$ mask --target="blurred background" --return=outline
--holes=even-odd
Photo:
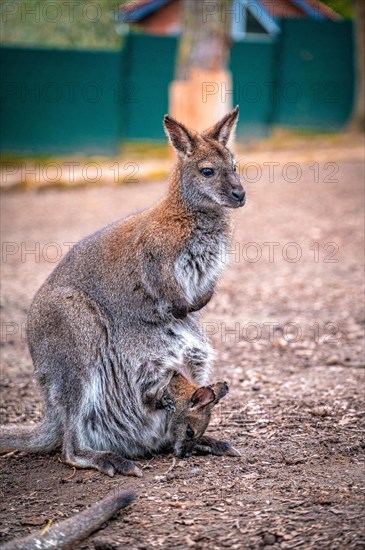
[[[42,417],[42,399],[34,383],[32,362],[26,343],[26,314],[37,289],[75,242],[116,219],[156,203],[166,191],[173,158],[161,123],[167,111],[195,129],[206,128],[237,103],[241,108],[235,144],[238,167],[248,198],[245,208],[235,211],[235,232],[228,255],[230,266],[202,317],[203,327],[217,352],[212,380],[228,380],[230,392],[208,430],[217,437],[231,440],[242,452],[242,460],[225,457],[196,457],[175,464],[168,455],[144,463],[144,478],[132,481],[141,497],[129,516],[117,519],[82,548],[185,549],[255,548],[357,550],[364,549],[364,446],[360,424],[364,416],[364,156],[364,0],[148,0],[1,0],[1,177],[2,241],[0,422],[34,423]],[[124,483],[86,470],[72,472],[55,457],[13,454],[2,458],[2,521],[0,539],[7,540],[71,515],[105,493],[107,483]]]
[[[118,1],[2,0],[1,5],[1,50],[2,98],[0,134],[3,169],[2,186],[92,183],[101,180],[112,183],[136,181],[135,172],[141,177],[164,178],[168,170],[162,159],[169,156],[162,124],[163,115],[168,112],[192,127],[200,130],[207,127],[235,105],[240,104],[240,118],[237,130],[237,143],[246,151],[263,147],[287,148],[289,143],[302,146],[303,141],[321,144],[338,140],[340,135],[364,131],[364,86],[363,63],[364,3],[360,0],[148,0]],[[48,167],[48,178],[27,177],[27,170],[18,170],[25,158],[36,158],[41,164],[56,156],[93,157],[98,161],[85,178],[75,164],[72,170],[58,169],[58,163]],[[132,160],[130,165],[121,169],[102,169],[102,157],[119,157]]]

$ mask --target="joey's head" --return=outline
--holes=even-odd
[[[164,126],[171,143],[179,155],[176,183],[185,202],[191,207],[196,209],[218,207],[238,208],[245,204],[245,192],[241,184],[239,175],[236,171],[236,164],[234,156],[227,146],[230,135],[236,125],[239,110],[238,106],[225,116],[212,127],[201,133],[190,130],[167,114],[164,119]]]
[[[172,434],[173,440],[174,452],[178,457],[183,458],[191,456],[195,446],[206,430],[210,421],[213,407],[228,393],[228,387],[226,382],[219,382],[213,385],[201,387],[197,389],[191,394],[177,400],[177,410],[172,416],[170,429]]]

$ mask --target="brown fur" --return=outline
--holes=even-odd
[[[176,430],[172,435],[166,422],[167,411],[149,410],[141,396],[152,388],[168,384],[173,372],[179,372],[201,387],[208,384],[213,354],[209,341],[204,336],[195,312],[203,308],[211,298],[224,266],[230,240],[230,210],[245,205],[245,194],[236,171],[234,158],[227,146],[228,138],[236,123],[238,107],[201,135],[166,115],[164,121],[166,132],[179,155],[167,195],[154,207],[101,229],[77,243],[55,268],[35,296],[28,314],[27,336],[36,376],[45,401],[45,416],[43,422],[34,427],[8,427],[1,432],[0,448],[45,452],[61,447],[65,462],[83,468],[95,468],[107,474],[142,475],[131,459],[159,450],[161,444],[185,440],[186,417],[204,406],[208,412],[213,403],[212,388],[198,389],[194,402],[186,402],[185,416],[174,416]],[[179,448],[178,453],[190,453],[186,450]]]
[[[206,453],[235,456],[241,455],[230,443],[203,436],[210,422],[213,407],[229,392],[226,382],[219,382],[215,384],[201,387],[191,383],[180,374],[176,374],[172,378],[168,386],[156,394],[153,400],[154,407],[164,407],[169,406],[170,410],[169,424],[173,437],[175,453],[182,458],[190,456],[194,450]]]

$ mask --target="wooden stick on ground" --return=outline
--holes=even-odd
[[[46,532],[42,535],[42,530],[23,538],[13,540],[1,546],[1,550],[43,550],[51,548],[56,548],[59,550],[65,550],[74,548],[75,544],[83,540],[95,531],[115,513],[120,509],[129,505],[136,497],[135,493],[131,491],[114,490],[104,498],[72,517],[49,527]]]

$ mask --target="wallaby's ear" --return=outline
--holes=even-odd
[[[193,136],[189,130],[181,123],[177,121],[169,115],[165,115],[164,120],[164,125],[165,131],[170,140],[170,141],[173,146],[180,154],[185,155],[191,155],[194,149],[195,145],[195,141]]]
[[[209,385],[205,387],[201,387],[197,389],[194,393],[191,398],[192,405],[190,406],[193,408],[200,408],[204,407],[215,400],[216,396],[213,390]]]
[[[222,398],[227,394],[229,390],[226,382],[218,382],[218,383],[208,386],[198,388],[193,395],[191,399],[192,403],[192,408],[199,408],[207,406],[209,404],[215,405]]]
[[[220,399],[221,399],[227,394],[229,390],[228,386],[226,382],[219,382],[210,386],[213,390],[215,394],[214,404],[218,403]]]
[[[234,110],[233,110],[216,123],[214,126],[203,132],[203,136],[213,139],[217,141],[224,146],[226,146],[232,132],[235,128],[238,118],[239,110],[239,106],[237,105]]]

